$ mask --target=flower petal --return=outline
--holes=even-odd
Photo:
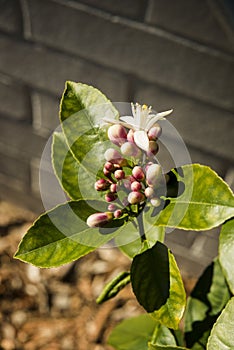
[[[155,115],[149,115],[148,118],[146,126],[147,131],[148,130],[159,120],[165,119],[164,118],[164,117],[170,114],[173,110],[172,109],[170,110],[158,113]]]
[[[147,152],[149,148],[149,140],[147,134],[144,130],[134,131],[134,140],[137,146],[143,150]]]

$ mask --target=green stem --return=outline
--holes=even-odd
[[[141,242],[144,243],[147,239],[144,231],[143,218],[142,213],[140,213],[137,217],[139,232],[141,238]]]

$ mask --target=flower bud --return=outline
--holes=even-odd
[[[148,134],[149,141],[150,140],[154,140],[154,141],[158,139],[161,136],[162,130],[161,126],[157,123],[155,123],[153,127],[149,129]]]
[[[120,209],[118,209],[114,211],[114,217],[117,218],[121,217],[122,215],[122,210]]]
[[[94,186],[97,191],[103,191],[107,190],[110,186],[110,182],[102,178],[96,181]]]
[[[129,178],[125,178],[122,183],[123,183],[124,187],[128,190],[131,190],[131,182]]]
[[[121,125],[117,124],[109,127],[108,132],[108,137],[112,143],[113,143],[118,146],[120,146],[126,141],[127,137],[127,132],[125,128]]]
[[[159,207],[161,203],[161,199],[157,197],[153,197],[152,199],[151,197],[150,203],[155,207]]]
[[[153,188],[151,187],[147,187],[145,188],[145,192],[144,192],[146,197],[148,198],[152,198],[154,195],[155,194]]]
[[[109,163],[109,162],[113,164],[114,162],[115,164],[115,160],[122,158],[121,154],[116,150],[113,148],[109,148],[109,150],[108,148],[104,154],[104,156],[108,163]]]
[[[162,184],[164,178],[162,173],[162,169],[160,165],[158,164],[153,164],[147,169],[146,176],[146,181],[148,185],[148,186],[152,187],[156,187],[158,185]]]
[[[136,181],[132,182],[131,186],[131,190],[134,191],[140,191],[142,188],[142,184],[140,182]]]
[[[145,176],[145,175],[142,168],[139,166],[135,166],[132,170],[132,174],[136,180],[140,181],[144,180]]]
[[[141,151],[134,143],[130,142],[126,142],[122,144],[121,148],[121,152],[124,156],[133,157],[139,158],[140,157],[142,153]]]
[[[113,164],[110,162],[106,162],[104,166],[104,170],[105,169],[110,172],[113,172],[115,168]]]
[[[141,202],[144,201],[145,197],[141,192],[133,191],[134,192],[130,192],[128,196],[128,202],[131,204],[136,204]]]
[[[117,184],[114,183],[110,185],[110,192],[115,193],[117,192]]]
[[[101,227],[105,225],[107,223],[113,219],[113,213],[109,212],[102,212],[100,213],[95,213],[89,216],[86,222],[88,226],[92,228],[97,227]]]
[[[132,143],[134,143],[134,131],[131,129],[130,129],[127,135],[127,140]]]
[[[107,202],[111,202],[117,199],[117,195],[118,194],[109,192],[105,195],[105,199]]]
[[[112,203],[108,205],[108,210],[111,212],[115,212],[113,211],[117,210],[117,206],[114,204]]]
[[[159,147],[156,141],[149,141],[149,147],[147,152],[147,156],[149,157],[153,157],[152,156],[157,154]]]
[[[125,172],[123,170],[119,169],[120,170],[116,170],[114,173],[114,175],[117,180],[121,180],[124,179],[125,175]]]
[[[144,167],[145,172],[147,172],[148,168],[153,164],[155,163],[151,162],[148,162]]]

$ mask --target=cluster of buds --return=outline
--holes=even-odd
[[[146,202],[150,202],[152,206],[156,207],[160,206],[161,201],[158,195],[158,190],[164,186],[165,181],[165,177],[162,172],[162,168],[159,164],[149,161],[144,165],[136,165],[129,160],[126,156],[140,160],[144,153],[137,147],[133,141],[129,141],[132,131],[127,132],[123,126],[119,125],[114,125],[109,128],[108,135],[110,140],[116,145],[120,146],[120,152],[113,148],[107,149],[104,155],[106,162],[103,169],[103,177],[97,180],[94,186],[95,190],[103,193],[107,206],[107,211],[93,214],[88,218],[87,223],[89,227],[102,227],[114,219],[119,218],[127,213],[129,215],[136,213],[131,210],[134,205],[144,207]],[[122,138],[112,136],[117,134]]]

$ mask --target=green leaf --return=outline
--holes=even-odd
[[[153,312],[152,315],[157,321],[168,327],[173,329],[177,329],[184,312],[186,303],[186,295],[181,275],[173,255],[170,251],[168,251],[169,257],[170,284],[169,296],[167,300],[165,305],[164,305],[158,310]]]
[[[175,227],[188,230],[204,230],[213,228],[221,224],[226,220],[234,216],[234,197],[232,192],[226,183],[213,171],[209,167],[196,164],[182,166],[179,170],[180,175],[178,175],[180,181],[184,182],[184,189],[181,195],[176,198],[169,198],[170,202],[161,212],[158,217],[155,217],[155,225],[163,225],[171,227]]]
[[[128,256],[128,257],[133,258],[137,254],[141,252],[142,247],[142,243],[139,234],[139,230],[137,225],[132,223],[126,227],[115,239],[116,244],[119,246],[120,250]],[[163,243],[164,239],[165,231],[165,227],[161,226],[155,226],[151,224],[144,220],[144,229],[147,240],[148,247],[153,247],[158,240]],[[143,218],[144,219],[144,215]]]
[[[86,223],[87,217],[97,211],[104,210],[104,204],[101,202],[91,201],[88,203],[83,200],[78,201],[73,201],[60,205],[39,217],[23,238],[15,255],[16,258],[40,267],[55,267],[75,260],[87,254],[115,237],[118,232],[116,229],[112,234],[100,234],[98,228],[89,228]]]
[[[144,314],[139,316],[125,320],[115,327],[115,328],[109,336],[108,343],[113,346],[117,350],[148,350],[148,342],[150,342],[156,327],[158,336],[157,337],[157,341],[161,344],[175,344],[175,340],[171,332],[165,327],[157,323],[153,318],[146,314]]]
[[[57,132],[53,134],[52,155],[53,165],[54,171],[58,179],[61,186],[64,190],[70,197],[72,199],[77,200],[82,198],[79,187],[78,180],[79,163],[75,159],[70,151],[65,139],[64,134]]]
[[[218,259],[216,259],[213,263],[209,265],[199,279],[188,300],[185,316],[185,337],[187,346],[191,347],[194,349],[203,349],[207,342],[210,332],[210,331],[218,316],[230,298],[230,293]],[[201,344],[205,344],[202,348]]]
[[[112,298],[117,295],[119,291],[123,289],[129,282],[130,284],[130,273],[128,272],[122,272],[106,285],[104,289],[96,301],[99,305],[100,304]]]
[[[71,82],[67,82],[61,103],[60,118],[62,123],[62,127],[71,151],[80,164],[91,173],[96,176],[104,162],[104,155],[105,151],[111,144],[108,139],[106,129],[99,126],[103,123],[102,118],[106,117],[115,119],[118,115],[118,112],[107,98],[98,90],[85,84]]]
[[[234,294],[234,268],[233,270],[234,262],[234,219],[231,220],[226,222],[222,227],[219,240],[219,259],[225,276],[232,294]]]
[[[169,295],[170,284],[169,281],[169,263],[168,250],[166,246],[159,242],[157,242],[153,247],[148,249],[142,253],[138,254],[134,256],[131,268],[131,279],[133,291],[139,303],[144,307],[147,312],[152,312],[156,310],[160,309],[161,306],[165,304]]]
[[[148,350],[190,350],[184,347],[178,346],[172,346],[168,345],[170,346],[166,345],[167,346],[161,345],[154,345],[150,344]]]
[[[207,345],[207,350],[221,350],[234,349],[234,339],[233,335],[234,323],[234,296],[228,303],[217,320],[211,332]]]
[[[63,133],[56,132],[53,136],[52,152],[52,156],[54,171],[58,179],[61,186],[71,199],[78,200],[83,198],[87,198],[95,200],[102,200],[100,193],[94,190],[94,184],[96,180],[96,176],[94,176],[83,167],[81,166],[79,162],[75,159],[70,151]]]

